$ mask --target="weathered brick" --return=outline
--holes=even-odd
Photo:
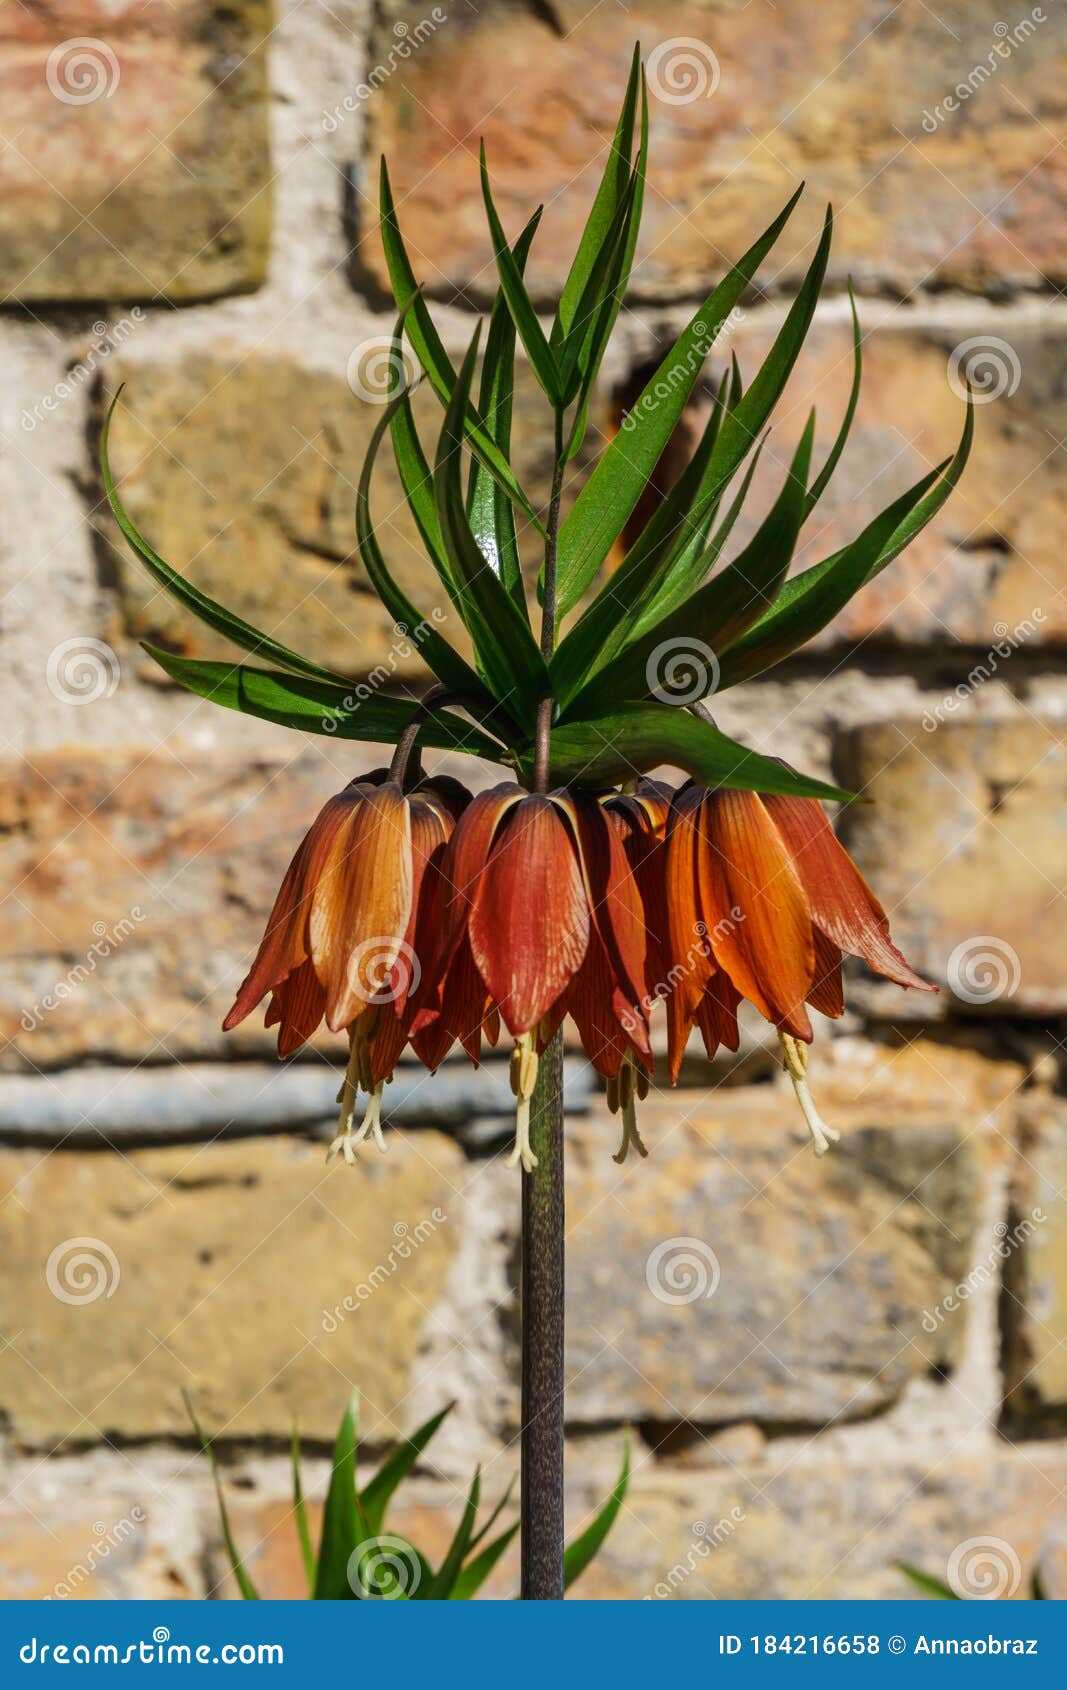
[[[938,720],[930,713],[918,721],[873,723],[842,734],[837,765],[842,782],[871,801],[848,808],[842,823],[844,840],[888,909],[897,941],[919,971],[944,988],[940,997],[879,988],[875,1000],[892,1016],[998,1013],[1047,1014],[1067,1006],[1062,961],[1067,935],[1067,913],[1062,895],[1062,838],[1067,802],[1067,754],[1062,721],[1030,712],[1023,716]]]
[[[56,0],[45,7],[10,6],[0,20],[0,76],[4,112],[0,160],[0,297],[16,301],[193,299],[256,287],[265,275],[270,221],[265,48],[271,15],[269,0],[147,0]]]
[[[895,1096],[891,1054],[880,1075],[834,1076],[815,1088],[824,1116],[843,1131],[843,1143],[825,1161],[814,1160],[792,1095],[773,1085],[658,1096],[641,1107],[641,1126],[651,1157],[616,1167],[609,1158],[616,1123],[592,1118],[575,1137],[568,1194],[569,1262],[568,1413],[577,1422],[626,1417],[661,1422],[718,1423],[737,1420],[814,1423],[866,1415],[895,1401],[910,1380],[957,1358],[962,1325],[921,1320],[965,1270],[980,1186],[980,1146],[973,1140],[970,1096],[948,1093],[932,1067],[923,1080],[911,1067],[905,1102]]]
[[[514,229],[542,201],[549,209],[531,256],[528,276],[537,295],[551,295],[573,252],[614,125],[635,39],[651,61],[651,179],[634,287],[648,298],[704,293],[726,257],[739,257],[805,178],[806,200],[763,270],[766,282],[793,281],[808,261],[827,199],[838,208],[838,229],[831,275],[900,290],[951,284],[976,289],[1038,284],[1064,270],[1055,232],[1067,192],[1063,161],[1053,142],[1063,117],[1064,20],[1054,11],[1005,42],[999,0],[949,0],[934,13],[871,12],[860,0],[837,0],[814,8],[803,0],[783,0],[771,22],[708,1],[686,0],[666,17],[656,0],[593,10],[579,3],[541,12],[495,0],[434,30],[388,78],[370,109],[367,174],[385,150],[420,281],[439,294],[482,295],[493,275],[476,168],[477,140],[485,136],[498,203],[507,228]],[[381,286],[384,274],[374,219],[368,213],[357,264]],[[955,114],[943,110],[944,99],[974,67],[982,65]],[[369,56],[385,57],[384,36]]]
[[[12,1337],[1,1360],[0,1407],[14,1438],[27,1445],[184,1435],[189,1428],[180,1392],[192,1391],[206,1425],[230,1436],[286,1436],[295,1421],[310,1438],[332,1439],[347,1393],[358,1384],[367,1432],[382,1439],[396,1435],[423,1329],[439,1300],[464,1220],[461,1152],[438,1134],[396,1144],[394,1156],[367,1158],[358,1175],[341,1165],[324,1167],[322,1146],[285,1138],[135,1152],[122,1159],[90,1152],[1,1152],[0,1223],[7,1269],[0,1324]]]
[[[1060,1099],[1033,1094],[1026,1100],[1012,1214],[1004,1242],[1008,1249],[1004,1265],[1005,1297],[1003,1313],[1006,1330],[1005,1350],[1007,1405],[1013,1428],[1062,1429],[1067,1411],[1067,1106]]]

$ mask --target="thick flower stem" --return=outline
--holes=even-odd
[[[530,1140],[538,1165],[522,1177],[521,1597],[527,1600],[555,1600],[563,1597],[564,1342],[564,1128],[562,1034],[557,1031],[541,1057],[531,1105]]]

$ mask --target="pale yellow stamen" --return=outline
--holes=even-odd
[[[366,1040],[359,1038],[355,1028],[350,1033],[350,1053],[344,1080],[338,1096],[340,1111],[338,1124],[339,1132],[330,1145],[326,1157],[328,1163],[340,1154],[348,1165],[356,1164],[356,1148],[370,1136],[381,1152],[387,1150],[380,1119],[384,1081],[370,1091],[366,1112],[358,1130],[353,1130],[355,1105],[360,1083],[366,1083]]]
[[[788,1034],[779,1033],[784,1065],[791,1079],[796,1097],[812,1139],[815,1156],[822,1157],[840,1138],[840,1133],[823,1122],[816,1107],[806,1078],[807,1060],[806,1047]]]
[[[539,1165],[530,1143],[530,1104],[536,1082],[538,1067],[538,1056],[532,1034],[528,1032],[518,1038],[512,1053],[510,1073],[511,1087],[517,1099],[515,1141],[507,1166],[520,1164],[526,1173],[530,1173]]]
[[[636,1097],[647,1095],[647,1079],[636,1070],[631,1054],[627,1052],[614,1083],[615,1105],[612,1112],[621,1109],[623,1124],[622,1138],[619,1149],[612,1159],[619,1165],[625,1163],[631,1145],[643,1159],[648,1156],[648,1151],[642,1140],[637,1124],[636,1111]],[[642,1089],[642,1077],[646,1081]]]

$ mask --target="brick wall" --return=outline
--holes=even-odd
[[[508,1094],[501,1068],[398,1074],[392,1151],[354,1174],[322,1166],[337,1080],[335,1040],[281,1071],[260,1028],[222,1039],[218,1027],[287,857],[317,805],[365,763],[356,749],[227,716],[165,686],[137,643],[146,636],[189,654],[224,650],[150,587],[103,519],[95,452],[104,405],[126,383],[112,446],[127,505],[167,558],[254,621],[351,672],[420,673],[352,558],[354,478],[379,409],[366,398],[390,323],[374,229],[376,153],[388,149],[405,229],[453,349],[491,286],[473,151],[484,133],[508,226],[546,200],[530,283],[546,299],[577,234],[637,34],[653,57],[653,169],[643,250],[594,413],[593,448],[612,427],[620,393],[804,176],[805,204],[729,332],[744,371],[754,370],[806,260],[827,197],[839,213],[830,284],[765,457],[785,457],[814,402],[828,439],[850,383],[847,277],[860,291],[866,381],[852,444],[803,555],[817,558],[955,446],[963,372],[979,382],[978,436],[967,482],[919,542],[803,661],[718,702],[725,730],[867,792],[845,829],[910,955],[944,989],[935,1000],[852,979],[847,1019],[819,1029],[815,1081],[841,1150],[814,1163],[759,1026],[714,1072],[692,1052],[678,1092],[656,1088],[643,1120],[650,1161],[615,1167],[613,1123],[577,1064],[570,1131],[570,1513],[576,1524],[611,1481],[624,1424],[635,1426],[635,1485],[589,1595],[902,1595],[899,1557],[942,1573],[952,1550],[977,1537],[1067,1594],[1067,1218],[1063,1087],[1065,754],[1067,307],[1063,302],[1065,20],[1051,0],[1013,18],[990,0],[876,6],[780,0],[405,6],[256,0],[15,0],[0,17],[3,589],[0,1050],[2,1594],[227,1595],[209,1481],[188,1437],[183,1388],[221,1434],[238,1531],[269,1594],[299,1590],[283,1449],[295,1416],[311,1448],[310,1491],[321,1495],[328,1441],[353,1382],[375,1448],[453,1396],[458,1410],[394,1523],[435,1549],[476,1460],[495,1496],[516,1466],[516,1184],[501,1162]],[[391,558],[414,595],[430,583],[385,464],[378,506]],[[543,487],[549,442],[527,379],[518,406],[524,481]],[[696,1295],[657,1288],[654,1264],[696,1239]]]

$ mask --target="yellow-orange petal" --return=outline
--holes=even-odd
[[[380,994],[399,952],[411,909],[413,876],[410,809],[398,783],[390,781],[370,791],[338,830],[315,888],[309,923],[310,948],[316,971],[327,993],[326,1020],[332,1032],[351,1025]]]
[[[779,832],[756,793],[718,790],[706,794],[700,813],[698,864],[700,899],[714,956],[740,993],[775,1025],[808,1042],[813,1035],[804,1005],[814,974],[814,941],[807,897]]]
[[[886,912],[854,863],[837,839],[819,801],[774,795],[763,800],[790,852],[809,898],[814,922],[843,951],[860,957],[871,969],[902,986],[929,991],[937,989],[917,974],[892,942]]]

